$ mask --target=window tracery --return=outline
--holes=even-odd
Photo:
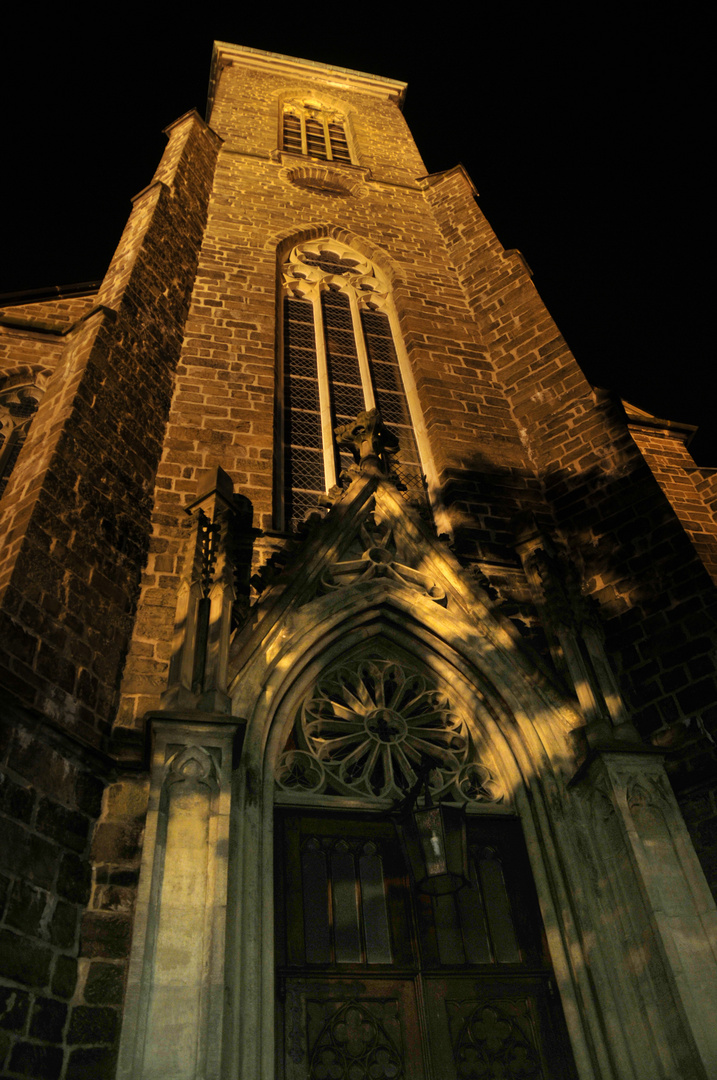
[[[391,326],[389,288],[371,260],[337,241],[325,239],[299,245],[291,251],[282,268],[284,298],[283,321],[283,361],[281,403],[283,410],[283,452],[278,455],[285,527],[295,526],[319,501],[322,494],[336,486],[341,468],[347,469],[353,463],[350,453],[337,451],[335,426],[355,420],[359,413],[378,408],[386,425],[398,436],[400,447],[395,471],[410,496],[422,498],[424,491],[419,453]]]
[[[17,385],[0,392],[0,497],[3,493],[28,434],[43,393],[43,388],[33,383],[28,385]]]
[[[435,796],[454,798],[462,802],[500,802],[500,788],[490,769],[476,758],[467,724],[428,672],[408,663],[374,656],[335,666],[319,677],[299,709],[293,732],[277,767],[276,780],[279,791],[299,796],[321,794],[341,795],[368,801],[402,799],[415,784],[421,763],[427,759],[431,762],[430,786]]]

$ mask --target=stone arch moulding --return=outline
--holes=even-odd
[[[303,698],[332,664],[374,651],[408,657],[446,687],[469,726],[474,747],[488,749],[489,761],[522,823],[553,964],[581,1080],[707,1079],[711,1074],[709,1015],[701,972],[708,969],[710,922],[696,876],[676,895],[681,908],[665,919],[660,908],[663,898],[630,817],[619,773],[625,759],[650,782],[664,771],[660,758],[620,747],[586,765],[577,779],[569,732],[584,723],[575,706],[545,675],[489,600],[464,578],[452,557],[401,504],[400,496],[382,481],[356,479],[303,547],[301,572],[262,598],[263,615],[235,644],[232,661],[232,714],[246,718],[247,732],[232,798],[226,968],[227,991],[222,1077],[249,1080],[274,1078],[273,831],[276,766]],[[383,513],[400,539],[403,560],[413,561],[414,577],[349,575],[338,590],[321,591],[327,570],[343,561],[353,531],[372,506]],[[683,874],[680,850],[663,852],[664,874]],[[607,812],[595,817],[593,793],[602,790]],[[692,949],[696,976],[685,975],[682,961]],[[679,832],[679,812],[673,799],[667,812]],[[436,600],[432,579],[446,602]]]
[[[492,755],[512,795],[526,835],[557,976],[560,983],[581,1077],[616,1077],[622,1074],[598,1070],[594,1042],[604,1040],[597,1003],[591,1007],[592,1023],[577,1003],[593,998],[580,931],[568,901],[567,871],[551,827],[551,804],[559,802],[560,774],[566,749],[567,717],[518,675],[510,709],[486,681],[492,647],[488,642],[481,656],[459,646],[467,627],[457,625],[449,640],[432,625],[432,601],[417,605],[415,598],[383,584],[364,591],[335,618],[330,596],[308,603],[286,643],[273,657],[270,650],[241,675],[234,712],[249,716],[244,762],[234,800],[232,860],[228,934],[228,980],[230,985],[225,1046],[233,1057],[225,1075],[262,1078],[274,1076],[274,997],[272,908],[274,769],[301,698],[322,670],[352,649],[369,650],[372,642],[406,651],[451,684],[467,715],[473,712],[475,741],[490,743]],[[539,713],[547,720],[539,734],[530,714]],[[262,1031],[260,1050],[251,1033]],[[248,695],[255,698],[254,708],[247,713]],[[555,733],[550,746],[545,745],[551,730]],[[506,656],[498,667],[509,667]]]
[[[321,239],[334,240],[353,249],[377,266],[385,277],[389,287],[394,288],[397,281],[401,279],[400,266],[384,248],[379,247],[367,237],[326,220],[322,223],[282,230],[269,238],[265,246],[266,250],[276,250],[277,272],[294,246]]]

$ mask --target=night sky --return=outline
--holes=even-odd
[[[162,129],[193,106],[204,115],[212,41],[217,39],[408,81],[405,113],[429,172],[464,164],[480,193],[480,205],[506,248],[520,248],[534,272],[533,280],[589,380],[660,416],[700,426],[691,449],[699,465],[717,466],[715,349],[708,328],[713,301],[713,232],[707,161],[713,134],[708,28],[689,16],[699,9],[686,3],[659,16],[653,6],[483,4],[458,17],[443,3],[429,21],[414,4],[394,9],[381,5],[262,5],[268,14],[248,14],[241,4],[206,6],[206,13],[180,18],[177,6],[148,4],[140,7],[66,5],[39,24],[36,7],[15,8],[16,30],[5,29],[1,50],[5,164],[0,171],[3,207],[1,292],[101,279],[130,210],[130,197],[149,183],[165,143]]]

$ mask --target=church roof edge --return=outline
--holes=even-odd
[[[271,66],[277,69],[304,69],[308,72],[321,72],[327,75],[332,75],[357,89],[387,97],[394,100],[402,107],[407,87],[405,82],[337,66],[220,41],[214,41],[209,93],[209,105],[211,106],[217,75],[217,65],[221,56],[234,58],[250,66],[263,67]]]

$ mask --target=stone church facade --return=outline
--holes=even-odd
[[[544,306],[519,252],[504,249],[477,206],[472,182],[461,167],[428,176],[401,114],[403,83],[217,42],[206,122],[191,112],[167,129],[168,145],[150,185],[139,194],[104,281],[54,294],[6,298],[0,313],[0,680],[1,686],[0,1069],[7,1078],[221,1080],[417,1079],[707,1080],[717,1074],[716,754],[717,496],[714,475],[688,456],[689,427],[658,419],[589,385]],[[427,892],[409,868],[395,813],[423,775],[434,802],[461,809],[468,868],[459,891]]]

